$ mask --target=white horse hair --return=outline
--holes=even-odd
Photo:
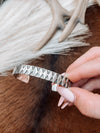
[[[52,18],[52,14],[50,8],[47,3],[43,0],[6,0],[8,1],[4,2],[0,8],[0,71],[1,75],[8,71],[12,69],[17,65],[24,63],[28,63],[29,60],[35,59],[42,55],[49,54],[59,54],[64,52],[64,51],[68,52],[72,47],[74,47],[84,46],[89,45],[82,41],[86,36],[85,36],[88,32],[88,27],[89,26],[85,25],[78,24],[68,39],[61,43],[58,43],[58,37],[60,36],[61,32],[62,31],[57,32],[55,35],[47,45],[37,52],[34,52],[34,48],[39,46],[38,45],[38,44],[44,36],[48,30],[49,27],[51,23]],[[59,1],[63,7],[70,11],[75,8],[75,0],[59,0]],[[93,4],[93,1],[89,1],[89,5]],[[79,35],[84,35],[80,37],[76,37]]]

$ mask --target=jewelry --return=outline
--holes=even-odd
[[[15,74],[23,74],[36,77],[39,78],[49,81],[51,81],[51,82],[56,84],[59,85],[64,86],[62,87],[68,88],[69,87],[71,83],[69,79],[62,75],[52,71],[42,68],[36,66],[26,65],[22,65],[15,67],[12,74],[14,75]]]

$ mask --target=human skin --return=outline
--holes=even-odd
[[[66,71],[65,76],[67,76],[73,83],[72,87],[71,87],[68,89],[58,86],[57,89],[58,92],[61,96],[59,101],[58,106],[61,106],[62,109],[66,107],[68,105],[74,104],[79,110],[81,113],[85,115],[93,118],[100,119],[100,96],[99,94],[95,94],[91,92],[92,90],[96,89],[100,89],[100,47],[94,47],[92,48],[79,58],[73,63],[70,65]]]

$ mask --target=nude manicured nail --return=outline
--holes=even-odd
[[[57,87],[57,91],[58,91],[60,95],[70,102],[73,103],[75,99],[75,95],[69,90],[71,89],[61,87]]]
[[[67,102],[63,104],[61,108],[62,109],[64,109],[66,107],[68,107],[66,106],[70,103],[68,102]]]
[[[58,104],[58,107],[60,107],[64,101],[64,97],[60,97]]]

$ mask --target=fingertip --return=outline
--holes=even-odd
[[[60,95],[70,102],[72,102],[73,103],[75,99],[75,97],[73,93],[71,92],[69,88],[57,87],[57,90]]]
[[[61,96],[58,103],[58,107],[60,107],[64,101],[64,97]]]
[[[61,109],[63,109],[68,106],[69,102],[64,103],[61,107]]]

